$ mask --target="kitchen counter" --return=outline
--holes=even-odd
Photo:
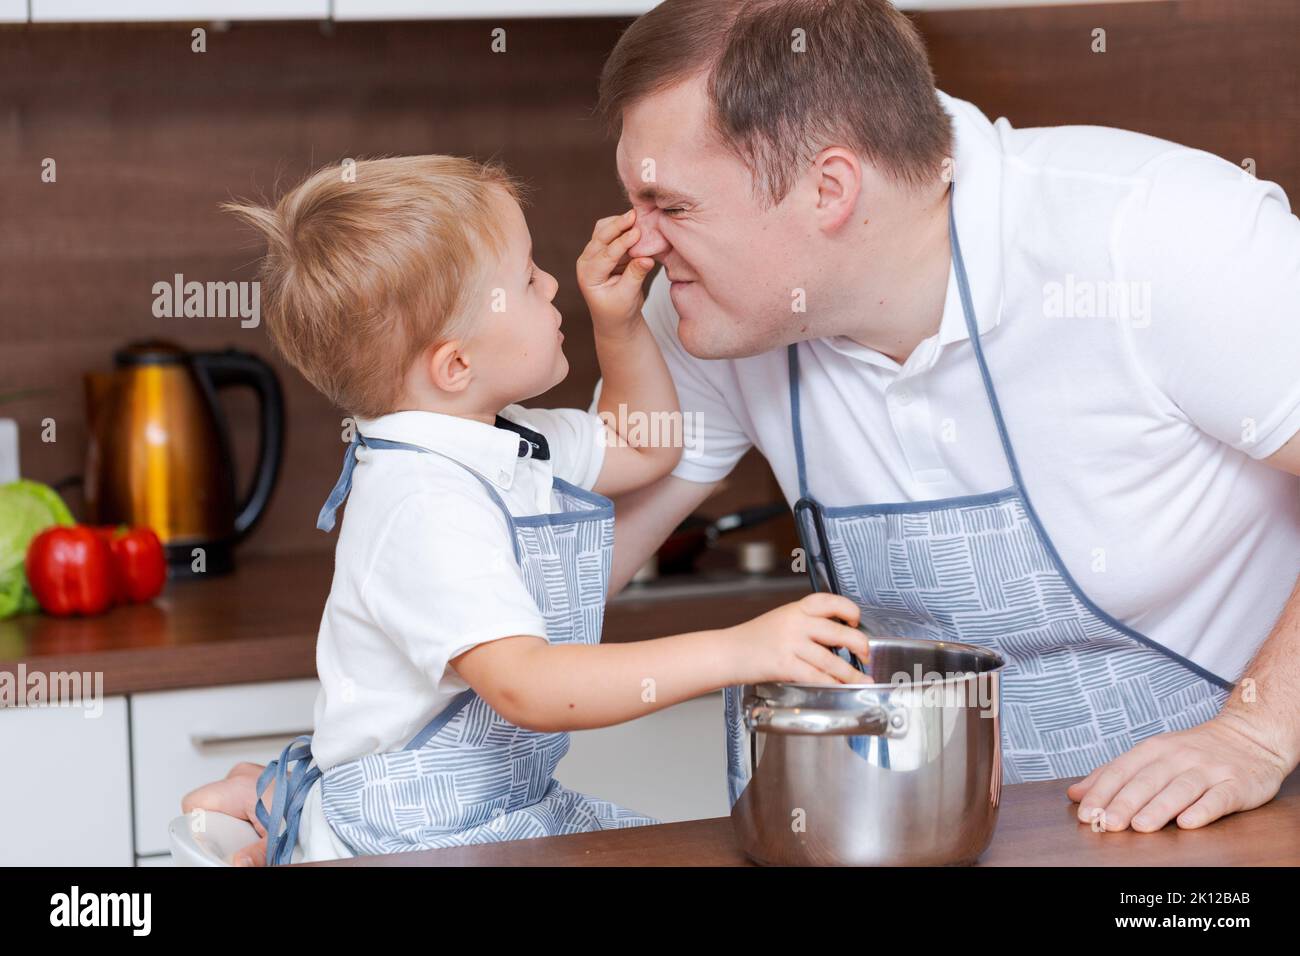
[[[315,639],[333,571],[333,552],[315,552],[301,555],[241,558],[234,574],[204,580],[170,581],[162,595],[150,604],[120,607],[94,618],[54,618],[38,613],[0,621],[0,671],[16,673],[21,662],[27,673],[103,672],[103,695],[315,677]],[[608,604],[603,640],[608,642],[631,641],[736,624],[808,592],[807,578],[791,574],[769,578],[705,574],[630,586]]]
[[[1115,832],[1098,833],[1076,819],[1077,807],[1064,794],[1072,779],[1004,786],[996,833],[977,866],[1300,866],[1300,770],[1290,775],[1275,800],[1250,812],[1234,814],[1198,830],[1180,830],[1173,823],[1158,833]],[[735,843],[729,818],[722,817],[662,825],[306,864],[301,866],[751,866]]]

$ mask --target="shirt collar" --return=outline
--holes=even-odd
[[[1001,150],[997,129],[975,105],[935,90],[941,104],[952,118],[954,149],[953,175],[956,187],[953,197],[956,226],[980,334],[986,333],[1000,322],[1003,295],[1001,253]],[[953,261],[950,265],[946,296],[937,341],[939,347],[969,338]],[[851,358],[897,370],[898,363],[874,349],[864,346],[845,335],[826,338],[827,346]],[[938,355],[933,336],[919,344],[915,354],[929,357],[931,364]]]
[[[545,437],[535,431],[498,416],[495,426],[462,417],[427,411],[408,410],[391,413],[374,419],[356,418],[357,428],[363,436],[413,444],[442,454],[472,469],[499,487],[509,489],[513,484],[518,463],[525,458],[549,460],[549,450]]]
[[[941,103],[953,118],[955,152],[953,201],[957,232],[979,332],[983,334],[1000,323],[1003,300],[1001,195],[1003,158],[998,128],[974,105],[936,90]],[[954,268],[950,268],[949,287],[939,334],[940,345],[970,338],[961,304]]]

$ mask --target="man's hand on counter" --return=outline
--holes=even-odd
[[[204,785],[186,794],[182,799],[182,811],[187,814],[199,809],[221,812],[237,819],[247,820],[262,837],[259,841],[237,851],[232,857],[232,863],[237,866],[264,866],[266,861],[267,838],[265,828],[259,820],[256,811],[257,798],[256,785],[264,766],[249,762],[242,762],[235,765],[224,779]],[[268,786],[263,798],[265,805],[269,811],[276,781],[272,780]]]
[[[1091,824],[1100,819],[1100,829],[1111,832],[1131,827],[1136,832],[1160,831],[1173,819],[1183,829],[1199,828],[1233,812],[1253,809],[1271,800],[1295,764],[1268,747],[1231,709],[1217,717],[1190,729],[1150,737],[1069,787],[1066,795],[1079,803],[1078,820]]]
[[[1068,798],[1079,802],[1078,818],[1089,824],[1099,820],[1105,830],[1159,831],[1173,819],[1181,829],[1200,828],[1226,815],[1258,807],[1274,798],[1281,784],[1300,760],[1300,599],[1300,577],[1273,631],[1256,653],[1217,717],[1190,729],[1148,737],[1126,753],[1099,768],[1066,790]]]

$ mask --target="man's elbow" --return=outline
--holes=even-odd
[[[683,451],[681,444],[672,443],[659,446],[654,446],[643,449],[640,453],[645,464],[646,473],[645,484],[651,484],[670,474],[681,460]]]

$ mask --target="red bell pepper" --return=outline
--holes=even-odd
[[[114,602],[114,582],[113,559],[110,547],[100,534],[85,526],[57,526],[46,529],[32,539],[27,551],[25,569],[33,595],[44,610],[56,616],[95,615],[108,610]]]
[[[130,528],[113,526],[100,526],[94,530],[109,544],[113,559],[113,587],[116,603],[140,603],[150,600],[161,592],[165,583],[167,571],[164,551],[159,538],[152,529],[145,527]]]

